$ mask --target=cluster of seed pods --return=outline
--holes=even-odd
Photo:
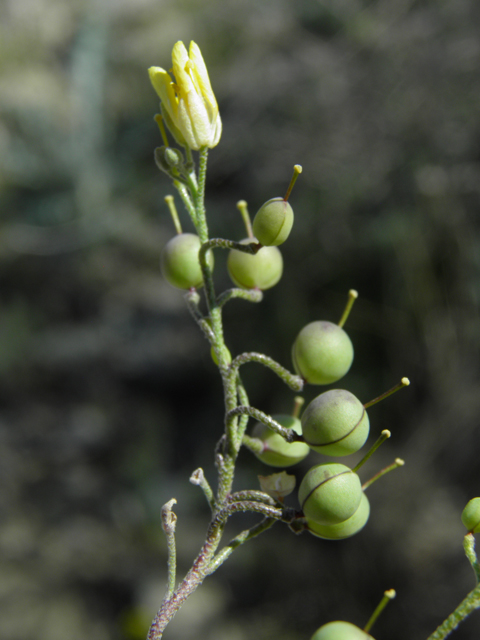
[[[299,437],[298,441],[289,443],[278,433],[262,423],[255,424],[252,435],[261,446],[251,449],[261,461],[269,466],[285,468],[304,460],[311,450],[330,457],[346,456],[358,451],[367,441],[370,426],[366,408],[409,382],[405,377],[401,383],[379,398],[365,404],[346,389],[330,389],[318,395],[309,403],[300,419],[298,415],[299,403],[293,415],[273,415],[273,419],[284,428],[293,430]],[[370,506],[356,470],[337,462],[328,462],[315,465],[305,475],[299,487],[298,496],[305,529],[317,537],[333,540],[348,538],[362,529],[369,519]],[[244,219],[248,235],[240,244],[256,244],[256,253],[249,253],[235,249],[230,250],[227,262],[228,273],[236,286],[246,289],[270,289],[280,280],[283,270],[283,260],[278,246],[286,240],[292,228],[294,217],[293,210],[286,199],[301,168],[296,164],[296,173],[284,198],[273,198],[260,207],[251,226],[245,202],[241,201],[237,205]],[[322,320],[309,323],[298,334],[292,346],[292,360],[295,371],[308,385],[327,385],[337,382],[350,370],[354,355],[353,345],[343,326],[357,295],[356,291],[351,290],[346,308],[338,324]],[[186,290],[202,287],[203,279],[198,257],[201,244],[198,235],[182,232],[172,201],[167,199],[178,233],[164,248],[161,264],[164,277],[175,287]],[[367,632],[348,622],[335,621],[324,625],[316,631],[311,640],[374,640]],[[468,514],[469,527],[480,527],[476,507],[474,516]],[[207,254],[207,263],[213,269],[213,255],[210,250]]]
[[[278,466],[290,466],[307,456],[310,450],[332,457],[347,456],[360,450],[368,438],[370,426],[366,408],[410,382],[404,377],[400,384],[378,398],[364,404],[350,392],[344,389],[330,389],[316,396],[306,408],[300,420],[296,418],[289,426],[302,436],[301,441],[290,444],[266,427],[255,426],[254,434],[264,441],[264,450],[256,455],[266,463]],[[333,462],[314,465],[304,477],[300,485],[298,495],[308,531],[321,538],[336,540],[352,536],[364,527],[369,518],[370,506],[357,473],[344,464]],[[350,339],[342,327],[357,296],[356,291],[352,290],[344,313],[338,325],[325,321],[316,321],[305,326],[296,337],[292,349],[292,358],[295,370],[307,383],[318,385],[329,384],[337,381],[347,373],[353,361],[353,347]],[[276,420],[283,426],[287,426],[287,416],[276,416]]]

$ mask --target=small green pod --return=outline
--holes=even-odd
[[[361,500],[359,506],[353,515],[345,521],[331,525],[321,525],[307,518],[308,531],[315,536],[325,539],[334,540],[339,540],[351,537],[360,531],[366,524],[369,518],[370,512],[370,505],[365,493],[362,492]]]
[[[277,246],[283,243],[288,237],[291,231],[294,220],[294,216],[293,211],[289,203],[282,198],[278,197],[269,200],[261,206],[256,215],[253,222],[253,233],[261,244],[265,246]]]
[[[354,354],[352,342],[347,334],[339,325],[326,321],[315,321],[306,325],[298,334],[292,348],[292,358],[294,367],[297,373],[309,384],[323,385],[335,382],[344,376],[350,368],[352,363]]]
[[[469,533],[480,533],[480,498],[478,497],[470,500],[467,504],[463,511],[461,516],[462,522],[467,529]]]
[[[309,454],[310,450],[309,446],[302,442],[297,442],[289,443],[280,435],[262,423],[257,423],[252,433],[253,436],[262,440],[264,447],[263,452],[254,455],[267,465],[277,467],[289,467],[301,461]],[[273,418],[282,426],[293,430],[300,435],[302,434],[302,427],[299,419],[288,415],[274,415]]]
[[[314,399],[305,410],[302,416],[302,431],[307,444],[314,450],[320,453],[331,456],[342,456],[349,455],[359,450],[365,442],[369,433],[369,419],[363,404],[349,391],[341,389],[332,389],[321,394]]]
[[[232,281],[239,287],[247,289],[252,289],[257,288],[261,290],[265,290],[270,288],[277,284],[281,277],[283,272],[283,258],[278,248],[273,246],[264,246],[255,254],[251,254],[234,249],[230,250],[227,261],[227,268]],[[246,238],[241,241],[242,244],[248,244],[254,242],[258,242],[256,238]]]
[[[304,477],[299,488],[299,501],[306,518],[322,525],[331,525],[343,522],[352,516],[358,508],[363,494],[359,476],[348,467],[339,463],[327,463],[312,467]]]
[[[197,235],[189,233],[182,233],[172,238],[167,244],[162,252],[161,261],[161,266],[162,274],[169,283],[177,288],[186,290],[203,286],[203,277],[199,260],[198,255],[201,244],[200,238]],[[208,264],[212,269],[214,262],[213,254],[210,250],[207,255]]]
[[[333,621],[324,625],[317,630],[312,637],[311,640],[374,640],[372,636],[351,623],[342,621]]]

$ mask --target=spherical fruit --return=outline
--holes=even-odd
[[[353,515],[345,521],[331,525],[322,525],[315,522],[313,520],[307,519],[308,530],[314,535],[323,539],[336,540],[344,539],[352,536],[359,532],[367,523],[370,513],[370,505],[365,493],[362,492],[361,500],[359,506]]]
[[[373,637],[349,622],[335,621],[324,625],[317,630],[312,637],[311,640],[374,640]]]
[[[369,418],[363,405],[351,392],[341,389],[333,389],[319,395],[308,405],[302,416],[302,431],[307,444],[317,452],[332,456],[341,456],[348,455],[357,451],[364,445],[369,433]]]
[[[284,438],[264,424],[257,423],[251,435],[262,440],[264,445],[263,451],[259,454],[255,454],[263,463],[276,467],[286,467],[291,466],[301,461],[309,454],[310,450],[307,444],[300,442],[287,443]],[[301,424],[298,419],[288,415],[274,415],[273,418],[283,427],[292,429],[301,436],[302,431]]]
[[[307,383],[320,385],[333,383],[343,377],[349,370],[353,360],[353,346],[350,339],[344,330],[339,326],[327,321],[315,321],[305,326],[299,333],[293,345],[292,352],[292,357],[295,370]]]
[[[462,513],[461,519],[464,525],[470,533],[480,533],[480,498],[477,497],[470,500],[467,504]]]
[[[267,246],[262,248],[255,254],[251,254],[233,249],[229,253],[227,264],[228,271],[231,278],[234,283],[241,288],[250,289],[257,288],[263,290],[271,288],[280,280],[283,270],[283,259],[279,250],[273,246]],[[258,242],[256,238],[248,238],[241,241],[242,244],[248,244],[254,242]]]
[[[294,217],[293,211],[289,203],[280,197],[271,199],[262,205],[258,211],[253,222],[253,232],[260,243],[266,246],[277,246],[283,243],[289,235],[293,225]]]
[[[305,517],[321,525],[331,525],[343,522],[352,516],[359,507],[363,493],[358,475],[345,465],[338,463],[327,463],[312,467],[304,477],[299,488],[299,500]]]
[[[201,245],[200,239],[197,235],[189,233],[182,233],[172,238],[167,244],[162,252],[161,263],[162,272],[167,281],[174,286],[181,289],[188,289],[201,287],[203,284],[203,278],[198,256]],[[214,262],[213,254],[210,250],[207,256],[208,263],[212,269]]]

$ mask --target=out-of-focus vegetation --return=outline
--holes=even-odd
[[[152,65],[168,66],[173,42],[196,40],[206,59],[224,123],[223,140],[210,154],[208,198],[212,235],[238,238],[245,236],[235,202],[246,198],[253,213],[268,198],[284,194],[294,162],[305,168],[291,198],[297,221],[284,250],[286,274],[259,306],[237,301],[224,311],[230,351],[261,350],[290,367],[290,343],[308,320],[338,319],[351,286],[361,293],[346,327],[357,349],[353,369],[341,383],[367,402],[407,374],[413,385],[370,411],[374,434],[388,427],[394,434],[361,473],[365,479],[400,455],[407,465],[368,490],[373,512],[365,531],[350,540],[333,544],[305,535],[296,537],[280,525],[240,550],[199,590],[166,631],[170,639],[303,640],[325,621],[341,617],[363,627],[384,589],[394,587],[399,595],[374,628],[378,640],[423,640],[473,586],[473,572],[463,557],[460,515],[467,501],[480,493],[480,395],[479,390],[480,205],[480,4],[474,0],[204,0],[137,0],[107,1],[6,0],[0,7],[0,630],[2,640],[135,640],[143,637],[162,596],[166,577],[165,543],[159,524],[160,505],[177,497],[179,570],[187,569],[200,544],[207,521],[205,500],[187,478],[199,464],[213,480],[213,448],[222,428],[221,386],[207,346],[184,307],[182,296],[163,281],[158,270],[159,251],[174,232],[163,198],[171,187],[153,164],[153,150],[161,141],[153,117],[159,106],[145,70]],[[272,413],[288,412],[294,395],[267,371],[252,364],[244,373],[253,404]],[[257,485],[256,475],[269,470],[245,452],[238,475],[238,488]],[[456,640],[478,639],[480,620],[478,612],[457,631]],[[229,286],[222,255],[217,254],[218,288]],[[299,478],[311,461],[298,467]],[[319,392],[307,388],[307,400]]]

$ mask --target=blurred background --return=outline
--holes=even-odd
[[[424,640],[475,584],[472,570],[463,555],[460,513],[469,499],[480,494],[479,300],[480,296],[480,4],[474,0],[108,0],[3,0],[0,7],[0,637],[5,640],[135,640],[143,638],[162,598],[166,579],[166,543],[160,527],[160,505],[176,496],[179,576],[188,569],[202,542],[209,518],[205,499],[187,479],[199,465],[214,484],[213,448],[222,430],[222,391],[207,345],[185,308],[182,294],[165,284],[158,269],[160,250],[175,232],[162,198],[173,190],[153,162],[153,149],[162,142],[153,119],[159,102],[148,80],[148,66],[170,68],[173,43],[194,39],[203,51],[225,127],[220,144],[210,153],[207,196],[211,234],[240,240],[245,234],[235,203],[246,198],[252,214],[267,199],[284,194],[295,162],[304,167],[290,200],[296,215],[293,233],[283,248],[285,276],[259,306],[236,300],[225,307],[226,336],[231,352],[262,350],[290,368],[290,347],[298,331],[310,320],[339,320],[350,287],[361,293],[346,326],[357,353],[352,369],[340,384],[366,403],[407,375],[413,385],[369,410],[373,437],[386,427],[394,435],[360,471],[363,481],[400,456],[407,464],[368,489],[373,512],[365,531],[339,544],[304,534],[297,537],[281,524],[237,552],[191,599],[164,634],[171,640],[305,640],[322,624],[338,617],[363,627],[385,589],[396,588],[397,597],[373,628],[376,640]],[[253,405],[269,413],[288,413],[295,396],[271,372],[251,364],[242,372]],[[235,488],[251,488],[270,470],[245,451],[240,458]],[[456,640],[476,640],[480,632],[478,611],[455,632]],[[222,253],[216,252],[217,289],[230,287]],[[292,470],[300,478],[321,456],[313,454]],[[230,521],[229,536],[255,521],[239,517]],[[308,401],[324,389],[307,387]]]

